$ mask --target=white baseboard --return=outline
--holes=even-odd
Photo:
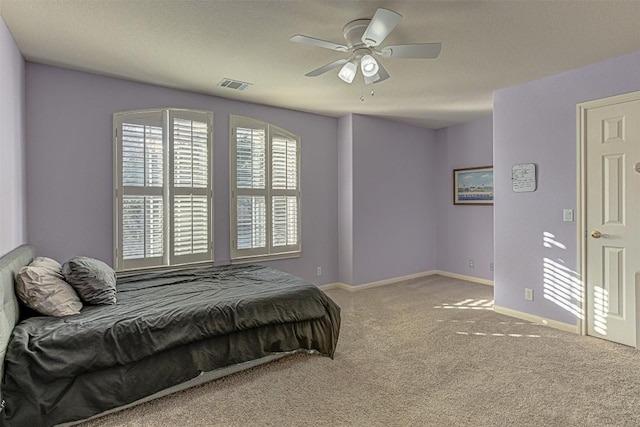
[[[458,279],[472,282],[487,285],[492,287],[495,283],[491,280],[474,277],[440,270],[435,270],[434,274],[438,274],[444,276]]]
[[[337,282],[323,285],[320,285],[319,288],[324,291],[334,289],[341,289],[353,292],[396,283],[417,278],[430,276],[438,274],[444,276],[481,284],[486,285],[493,286],[493,281],[485,279],[448,272],[440,270],[429,270],[429,271],[398,277],[383,280],[359,285],[349,285],[341,282]]]
[[[540,324],[565,331],[575,333],[579,333],[578,326],[550,319],[511,309],[494,305],[494,312],[534,323]]]
[[[404,276],[392,278],[374,282],[358,285],[349,285],[344,283],[338,282],[319,286],[320,290],[341,289],[353,292],[372,288],[396,283],[408,280],[430,276],[436,274],[436,270],[429,270],[431,271],[422,272]]]
[[[325,291],[335,289],[345,289],[345,287],[349,285],[347,285],[343,283],[337,282],[333,282],[335,283],[331,283],[322,285],[318,285],[318,289]]]

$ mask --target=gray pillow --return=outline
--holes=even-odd
[[[66,262],[62,267],[62,271],[66,281],[76,290],[81,300],[88,304],[99,305],[111,305],[116,304],[116,276],[113,269],[103,262],[92,258],[84,257],[73,257]]]
[[[69,284],[64,281],[60,264],[49,258],[40,257],[33,260],[31,264],[20,269],[16,278],[16,294],[26,306],[44,315],[57,317],[78,314],[82,308],[82,304],[75,291]]]

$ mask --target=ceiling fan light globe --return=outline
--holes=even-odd
[[[345,63],[339,72],[338,75],[341,79],[347,83],[352,83],[355,77],[357,71],[357,67],[355,63],[351,61]]]
[[[363,75],[368,76],[366,77],[371,77],[377,74],[379,69],[379,66],[376,60],[370,55],[364,55],[361,60],[361,68]]]

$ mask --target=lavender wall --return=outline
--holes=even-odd
[[[0,209],[0,256],[8,252],[26,241],[26,207],[25,150],[25,69],[24,60],[4,21],[0,15],[0,200],[2,205]]]
[[[32,63],[26,64],[27,151],[27,221],[29,241],[37,246],[39,253],[63,261],[74,255],[86,255],[112,263],[112,114],[117,111],[158,107],[198,108],[214,111],[214,152],[215,256],[217,264],[229,262],[229,114],[241,115],[272,123],[301,136],[302,257],[271,262],[273,266],[319,283],[335,282],[338,276],[337,241],[337,121],[333,118],[246,103],[121,80]],[[316,277],[316,266],[322,266],[323,277]]]
[[[437,225],[436,230],[437,252],[437,270],[489,280],[493,280],[493,273],[490,269],[490,265],[493,261],[493,206],[453,205],[453,169],[491,165],[493,161],[493,127],[492,116],[468,123],[441,129],[436,132],[437,182],[436,198],[437,202]],[[474,260],[474,268],[469,267],[469,260]]]
[[[436,269],[436,203],[435,199],[436,163],[435,131],[366,116],[352,115],[353,169],[353,285],[362,284]]]
[[[575,307],[577,303],[574,296],[543,297],[551,284],[545,284],[543,273],[545,265],[565,269],[571,275],[576,275],[578,264],[576,222],[563,222],[562,208],[576,209],[577,200],[576,159],[576,104],[582,102],[640,90],[640,52],[616,58],[515,87],[497,91],[494,95],[494,117],[495,243],[495,297],[496,305],[571,324],[576,324]],[[511,188],[511,167],[520,163],[536,163],[538,172],[538,188],[535,192],[514,193]],[[534,302],[529,302],[524,299],[524,287],[534,289]]]

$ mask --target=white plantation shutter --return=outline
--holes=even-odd
[[[261,254],[267,247],[267,211],[265,189],[266,191],[267,170],[266,155],[267,136],[266,127],[254,126],[240,126],[235,129],[235,155],[236,187],[235,216],[237,227],[235,227],[236,235],[236,248],[252,255]]]
[[[232,259],[294,255],[300,253],[299,176],[299,138],[277,127],[251,119],[231,115],[231,228],[232,232],[231,251]]]
[[[212,259],[211,222],[211,183],[209,170],[211,149],[209,142],[210,125],[201,113],[176,112],[170,111],[170,146],[173,152],[171,172],[173,185],[171,189],[172,241],[172,248],[170,256],[171,264],[176,264],[203,261]]]
[[[272,204],[272,246],[279,251],[296,251],[299,246],[298,241],[298,201],[299,197],[298,184],[298,165],[299,161],[298,150],[299,145],[296,138],[277,128],[273,128],[271,134],[271,166],[272,182],[271,186]]]
[[[114,220],[115,264],[117,270],[123,270],[212,260],[211,204],[212,188],[210,168],[212,156],[212,114],[207,112],[184,110],[147,110],[114,114],[115,138],[115,165],[114,182],[116,199]]]

